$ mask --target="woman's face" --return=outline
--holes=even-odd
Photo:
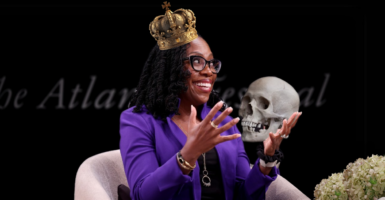
[[[184,60],[184,66],[190,71],[191,75],[186,81],[187,87],[188,85],[188,90],[180,95],[181,100],[186,101],[190,104],[197,106],[201,105],[207,102],[217,76],[216,74],[212,73],[207,64],[203,70],[199,72],[195,71],[192,67],[189,60]],[[192,41],[186,51],[186,55],[187,57],[195,55],[196,56],[200,56],[209,61],[214,58],[209,46],[205,40],[199,37]]]

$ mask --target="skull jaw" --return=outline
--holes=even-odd
[[[264,130],[260,130],[260,132],[255,132],[243,131],[242,136],[242,140],[245,142],[263,142],[269,135],[269,134],[268,130],[262,131]]]

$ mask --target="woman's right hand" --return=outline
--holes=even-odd
[[[223,105],[223,101],[220,101],[213,107],[205,118],[200,122],[196,120],[197,111],[196,111],[195,107],[191,105],[191,112],[189,120],[188,130],[186,143],[182,149],[181,154],[185,160],[189,162],[190,164],[195,163],[198,158],[201,154],[206,152],[213,148],[218,144],[224,142],[235,139],[242,136],[238,133],[231,135],[225,136],[221,136],[220,134],[235,125],[240,121],[238,117],[230,121],[221,127],[215,128],[210,124],[215,115],[220,109]],[[213,122],[216,125],[220,124],[233,110],[230,106],[218,116]]]

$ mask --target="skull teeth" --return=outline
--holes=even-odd
[[[242,121],[242,123],[241,124],[244,131],[248,131],[253,133],[258,132],[260,132],[260,130],[266,131],[264,130],[268,129],[269,125],[268,121],[266,119],[266,121],[264,120],[263,122],[255,123],[256,122],[246,121]]]

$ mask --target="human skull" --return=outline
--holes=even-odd
[[[243,97],[239,111],[239,115],[243,118],[241,123],[243,131],[242,140],[248,142],[263,142],[268,136],[270,132],[276,133],[277,129],[282,128],[283,119],[288,119],[293,113],[298,111],[300,102],[298,93],[296,91],[291,85],[279,78],[275,77],[262,77],[251,83],[246,93]]]

